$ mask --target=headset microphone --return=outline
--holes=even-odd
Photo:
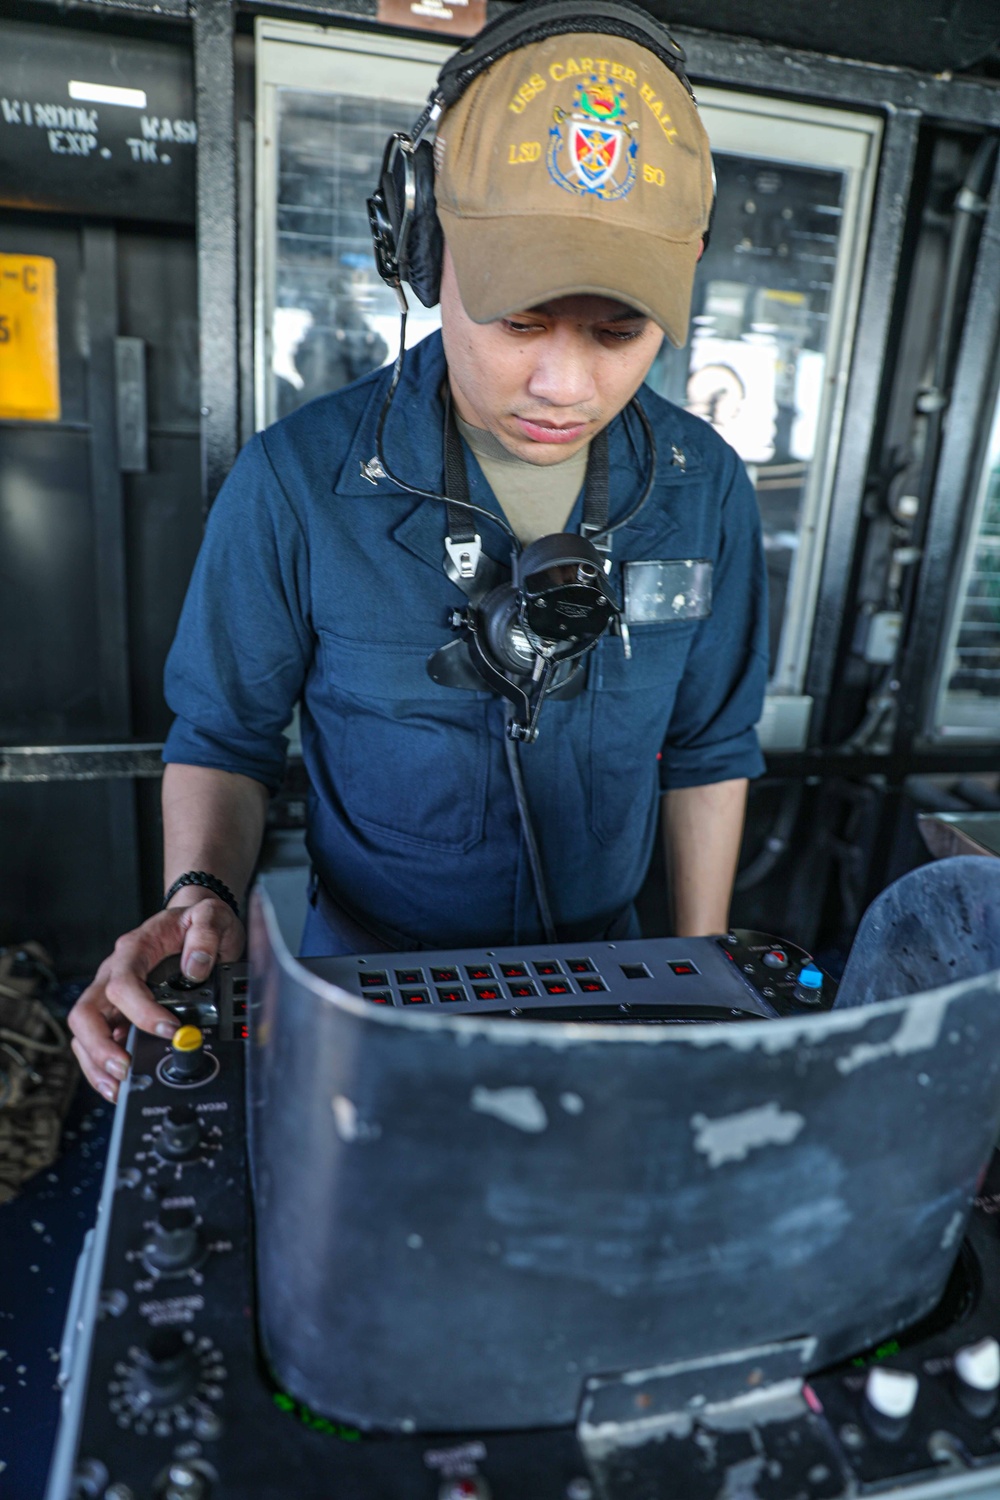
[[[536,738],[538,716],[545,697],[569,698],[582,690],[584,658],[600,638],[614,628],[623,629],[620,605],[606,583],[606,557],[590,541],[572,532],[542,537],[514,556],[512,578],[491,587],[464,610],[453,610],[450,622],[460,637],[434,653],[428,664],[429,675],[441,685],[481,689],[484,684],[507,699],[513,710],[506,725],[509,738],[530,743]]]

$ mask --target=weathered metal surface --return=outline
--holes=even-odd
[[[970,814],[918,814],[917,821],[919,830],[929,850],[937,858],[970,855],[1000,856],[1000,814],[974,813]]]
[[[912,994],[922,989],[1000,972],[1000,862],[966,854],[913,870],[882,892],[868,909],[858,929],[838,991],[836,1008],[869,1005],[876,1000]]]
[[[0,747],[0,782],[90,781],[139,777],[144,778],[159,778],[163,772],[161,744],[110,744],[106,745]]]
[[[914,110],[894,111],[887,117],[861,298],[858,310],[851,373],[831,502],[805,688],[817,702],[813,725],[813,740],[822,738],[824,710],[833,690],[838,647],[869,466],[888,342],[921,124],[920,115]]]
[[[199,143],[196,166],[202,441],[203,507],[206,514],[234,462],[238,449],[238,403],[239,381],[237,233],[238,228],[234,50],[235,7],[232,0],[200,0],[194,14],[195,107]]]
[[[1000,328],[1000,158],[994,172],[963,329],[935,481],[912,617],[913,625],[904,646],[900,669],[900,712],[896,738],[899,750],[934,737],[934,705],[939,676],[948,648],[948,621],[964,533],[963,518],[968,514],[996,397],[995,360]]]
[[[977,1178],[987,1163],[1000,1116],[1000,973],[901,1000],[799,1020],[709,1026],[609,1027],[468,1018],[368,1005],[306,973],[283,948],[265,894],[256,894],[251,914],[251,1150],[256,1206],[259,1324],[268,1360],[283,1386],[315,1410],[366,1426],[402,1430],[536,1427],[572,1421],[585,1379],[807,1336],[816,1340],[816,1365],[832,1361],[912,1321],[935,1303],[954,1259]]]

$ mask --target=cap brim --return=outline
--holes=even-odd
[[[672,344],[680,348],[687,340],[692,287],[701,239],[679,244],[640,230],[605,224],[591,218],[561,214],[463,218],[439,206],[439,215],[453,262],[463,305],[471,320],[483,324],[564,296],[591,294],[611,298],[629,305],[650,317],[663,329]]]

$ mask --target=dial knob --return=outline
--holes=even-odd
[[[194,1211],[188,1207],[170,1208],[160,1208],[151,1233],[143,1243],[142,1258],[149,1269],[160,1275],[177,1275],[194,1266],[203,1258],[205,1251]]]
[[[139,1353],[128,1381],[128,1389],[132,1404],[136,1408],[164,1409],[182,1403],[196,1390],[198,1382],[198,1365],[190,1349],[177,1329],[158,1329],[153,1332]]]
[[[168,1079],[181,1083],[192,1083],[208,1076],[212,1069],[212,1065],[204,1050],[204,1035],[199,1027],[192,1025],[184,1025],[175,1032],[171,1042],[171,1050],[164,1071]]]
[[[186,1160],[196,1155],[202,1140],[198,1117],[193,1107],[188,1105],[170,1106],[167,1112],[155,1144],[156,1153],[171,1160]]]
[[[820,969],[812,963],[806,963],[800,970],[794,992],[794,998],[801,1003],[815,1005],[822,1002],[823,975]]]
[[[880,1436],[891,1439],[900,1437],[913,1411],[919,1391],[918,1377],[911,1372],[876,1366],[869,1371],[865,1386],[865,1413],[871,1426]]]
[[[996,1406],[1000,1384],[1000,1345],[995,1338],[988,1336],[957,1351],[954,1359],[955,1387],[959,1401],[972,1415],[984,1418],[991,1415]]]

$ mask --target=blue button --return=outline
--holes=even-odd
[[[806,988],[821,989],[823,984],[823,974],[814,964],[807,964],[801,969],[798,976],[798,983]]]

